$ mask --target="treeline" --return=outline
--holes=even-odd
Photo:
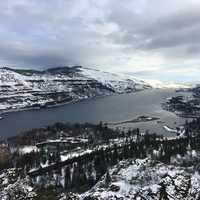
[[[140,158],[146,158],[147,156],[151,156],[151,158],[169,164],[172,157],[178,154],[184,156],[187,152],[189,147],[192,149],[200,150],[199,144],[200,142],[200,136],[183,138],[171,140],[164,140],[160,139],[155,135],[146,134],[138,136],[137,141],[127,138],[126,144],[120,147],[116,145],[112,148],[105,150],[100,150],[85,156],[81,156],[76,162],[70,164],[64,167],[59,168],[56,170],[48,171],[41,176],[42,178],[38,184],[42,187],[46,186],[46,183],[51,183],[55,184],[57,188],[64,189],[65,191],[82,192],[87,190],[92,187],[95,183],[99,181],[102,176],[107,172],[108,173],[110,167],[114,166],[120,161],[125,159]],[[155,155],[155,151],[157,152]]]
[[[192,119],[190,122],[186,120],[185,125],[184,125],[186,129],[186,131],[193,134],[198,135],[200,134],[200,118],[194,118],[196,119]]]
[[[98,124],[92,124],[88,123],[82,124],[77,123],[73,124],[69,123],[55,123],[54,125],[48,126],[44,128],[40,128],[27,131],[21,134],[7,139],[8,147],[8,154],[10,150],[10,154],[7,156],[6,154],[6,159],[0,159],[0,169],[12,167],[18,167],[22,168],[25,166],[29,169],[35,166],[39,166],[37,160],[40,160],[41,155],[37,152],[33,152],[28,154],[22,155],[19,151],[20,148],[27,145],[34,145],[37,143],[51,139],[56,139],[63,135],[66,136],[75,137],[79,136],[83,138],[88,138],[88,143],[86,146],[86,148],[90,147],[91,148],[104,143],[108,143],[110,139],[114,139],[122,137],[129,137],[139,133],[139,129],[135,129],[125,132],[117,129],[117,130],[110,129],[106,124],[101,122]]]
[[[125,143],[122,145],[115,145],[111,148],[97,150],[87,155],[78,157],[75,162],[59,167],[59,163],[55,170],[44,172],[40,178],[36,177],[35,180],[42,188],[48,184],[56,185],[61,190],[79,192],[85,191],[94,185],[105,173],[109,171],[109,168],[115,165],[120,161],[124,159],[140,158],[144,158],[148,156],[152,158],[166,163],[170,163],[172,157],[178,154],[183,156],[187,153],[188,149],[200,150],[200,118],[192,120],[191,122],[186,121],[185,126],[186,132],[186,136],[182,138],[167,140],[155,134],[149,134],[147,131],[146,134],[140,134],[138,129],[126,132],[122,132],[118,130],[112,130],[102,123],[97,125],[85,124],[77,124],[71,125],[59,123],[47,128],[51,132],[56,132],[65,131],[72,135],[75,129],[75,135],[84,134],[91,135],[90,144],[91,146],[100,141],[103,143],[109,142],[109,140],[113,138],[124,137]],[[16,167],[22,167],[25,173],[32,167],[39,167],[41,156],[37,153],[32,153],[20,157],[20,155],[13,155],[13,162]]]
[[[115,130],[108,128],[107,123],[103,124],[101,121],[99,124],[94,124],[86,123],[82,124],[78,123],[73,124],[69,123],[56,123],[50,126],[45,127],[43,128],[33,129],[29,131],[24,132],[16,136],[11,137],[7,139],[7,141],[10,145],[15,146],[33,145],[39,142],[45,141],[45,140],[49,139],[53,139],[57,138],[61,135],[63,135],[73,137],[82,136],[87,138],[89,136],[94,139],[96,138],[98,141],[107,140],[111,138],[115,138],[125,134],[123,131]]]

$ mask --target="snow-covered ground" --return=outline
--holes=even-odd
[[[128,142],[126,138],[119,138],[115,140],[113,140],[109,143],[111,144],[105,144],[99,145],[93,148],[82,149],[79,147],[73,150],[69,151],[69,150],[61,152],[60,158],[60,162],[64,162],[68,160],[72,160],[72,159],[80,157],[86,155],[88,155],[96,151],[103,150],[105,151],[106,149],[113,148],[114,148],[116,144],[119,148],[120,147],[124,146]],[[42,168],[46,168],[50,166],[51,165],[56,165],[56,163],[51,163],[50,165],[48,159],[46,163],[40,163],[40,166],[36,168],[33,168],[28,172],[32,173],[38,171]],[[27,152],[37,151],[39,150],[37,147],[33,146],[26,146],[22,148],[18,151],[24,154]],[[39,143],[35,146],[39,146],[42,144],[48,143],[52,143],[65,142],[65,140],[61,140],[58,139],[54,140],[48,140],[45,142]],[[136,140],[136,136],[132,137],[131,136],[130,140]],[[84,139],[83,142],[85,142]]]
[[[186,135],[185,136],[186,133],[185,128],[182,126],[179,127],[175,129],[169,127],[165,125],[162,127],[167,131],[173,133],[175,133],[179,135],[179,137],[185,137]]]
[[[29,177],[21,178],[19,175],[19,170],[14,168],[10,168],[12,169],[8,169],[1,171],[0,172],[0,199],[3,200],[16,200],[20,199],[23,200],[28,199],[33,200],[35,196],[36,198],[36,192],[35,194],[34,189],[31,185],[31,181]]]
[[[36,146],[32,146],[30,145],[31,146],[26,146],[19,148],[18,152],[20,153],[18,154],[27,154],[33,152],[37,152],[39,150]]]
[[[176,200],[198,200],[200,197],[200,174],[195,166],[199,163],[199,154],[193,150],[189,150],[187,154],[183,157],[178,155],[174,157],[172,163],[169,165],[153,160],[149,158],[124,160],[119,163],[110,169],[90,190],[81,194],[65,193],[58,194],[57,198],[54,199],[64,200],[68,199],[85,200],[89,199],[94,200],[107,200],[114,199],[127,200],[131,199],[140,200],[157,200],[161,199]],[[5,200],[30,199],[34,200],[37,195],[36,187],[28,176],[23,178],[19,176],[19,170],[14,168],[0,171],[0,199]],[[191,162],[191,165],[184,165],[187,163]],[[62,182],[62,178],[59,178],[60,182]],[[64,176],[63,171],[61,176]],[[178,161],[185,161],[181,163]],[[56,174],[54,174],[56,179]]]
[[[164,199],[175,200],[183,199],[187,200],[191,199],[199,199],[200,191],[200,176],[198,172],[194,170],[187,171],[187,168],[172,165],[168,165],[158,162],[145,158],[147,159],[141,159],[121,161],[118,165],[109,170],[110,180],[105,176],[89,191],[81,195],[81,199],[88,197],[91,199],[103,200],[114,199],[135,199],[140,200],[144,199],[148,200],[159,199]]]

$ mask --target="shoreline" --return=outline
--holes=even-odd
[[[108,94],[96,96],[85,98],[75,100],[74,98],[72,101],[70,101],[61,103],[57,103],[53,105],[48,105],[44,107],[31,107],[15,109],[10,109],[2,111],[0,111],[0,116],[5,114],[12,113],[27,111],[35,110],[39,110],[52,108],[61,106],[70,104],[74,104],[79,102],[101,98],[112,96],[127,94],[130,94],[128,93],[115,93],[111,94]],[[137,90],[133,92],[129,92],[131,93],[135,93],[140,92],[148,89],[143,89],[145,90]]]
[[[70,104],[74,104],[80,102],[88,100],[90,100],[103,97],[112,96],[110,95],[105,95],[101,96],[98,96],[86,98],[76,100],[68,101],[70,102],[57,103],[53,105],[51,105],[44,107],[32,107],[15,109],[9,109],[4,111],[0,111],[0,115],[2,115],[10,113],[21,112],[25,111],[38,110],[46,109],[51,108],[57,107]]]
[[[124,104],[125,110],[126,115],[122,117],[116,117],[111,115],[109,118],[103,117],[107,111],[106,109],[107,105],[101,104],[103,112],[99,110],[98,106],[99,102],[103,101],[107,102],[114,101],[119,98],[119,102],[122,103],[129,102],[131,106],[132,104],[137,105],[137,102],[141,103],[137,96],[145,97],[150,95],[157,96],[161,99],[158,100],[159,106],[154,108],[161,110],[160,102],[162,102],[166,95],[168,96],[174,91],[166,91],[150,89],[151,90],[144,90],[139,93],[133,92],[134,93],[113,94],[97,96],[89,97],[91,98],[77,99],[72,101],[54,105],[47,108],[41,108],[41,112],[39,108],[32,108],[17,110],[8,111],[15,113],[6,115],[6,111],[2,122],[1,120],[2,127],[2,131],[7,132],[9,136],[17,135],[20,133],[31,129],[43,127],[59,122],[76,122],[76,114],[83,111],[75,108],[75,114],[71,108],[69,113],[73,114],[71,118],[69,114],[63,114],[72,106],[72,108],[80,107],[85,112],[87,112],[88,104],[90,102],[94,102],[92,103],[95,112],[99,112],[102,117],[98,117],[93,120],[93,118],[87,119],[88,117],[81,114],[81,117],[77,116],[79,123],[85,122],[98,123],[101,121],[105,123],[109,124],[109,127],[116,128],[119,126],[125,129],[130,128],[130,129],[141,128],[142,131],[148,130],[153,133],[154,132],[165,135],[167,132],[163,130],[163,129],[155,119],[149,118],[148,120],[144,119],[140,120],[133,119],[140,116],[158,117],[162,120],[162,113],[157,115],[151,108],[148,112],[144,110],[140,113],[132,106],[131,110],[127,109],[126,103]],[[42,119],[39,122],[40,117],[40,113],[45,116],[45,112],[50,112],[50,120]],[[61,111],[61,117],[54,117],[54,110],[57,111],[57,109],[59,114]],[[23,125],[23,121],[27,115],[28,114],[27,124]],[[112,122],[122,122],[122,124],[114,125],[113,126]],[[112,111],[117,115],[122,115],[116,110]],[[14,126],[9,127],[9,123],[14,123]],[[53,108],[60,106],[64,106],[60,108]],[[149,101],[154,105],[154,101]],[[147,108],[150,106],[145,104]],[[80,100],[80,103],[75,105],[76,102],[77,104]],[[63,105],[68,104],[67,107]],[[113,105],[118,106],[116,103]],[[32,123],[32,117],[33,119],[33,126]],[[164,97],[160,97],[161,94]],[[123,109],[119,109],[120,112]],[[153,127],[155,124],[155,129]],[[64,116],[66,115],[66,119]],[[20,113],[16,112],[22,112]]]

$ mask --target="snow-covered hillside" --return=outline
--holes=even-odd
[[[124,93],[133,92],[144,89],[149,88],[149,85],[141,81],[137,80],[133,77],[124,75],[114,74],[97,70],[79,67],[57,67],[59,68],[54,68],[43,71],[29,70],[19,70],[7,68],[0,68],[0,110],[4,111],[27,108],[51,106],[56,104],[69,102],[92,97],[106,95],[110,95],[114,93]]]
[[[121,93],[125,93],[123,92],[129,89],[132,90],[133,88],[138,89],[144,89],[145,86],[148,87],[148,84],[147,84],[143,81],[137,79],[132,76],[124,74],[115,73],[111,73],[97,70],[93,69],[85,68],[81,68],[80,71],[81,71],[80,73],[86,77],[91,78],[95,80],[97,80],[102,83],[102,84],[112,88],[118,92]]]
[[[164,199],[170,199],[168,200],[177,199],[175,200],[184,199],[199,199],[200,176],[199,173],[194,170],[185,168],[172,165],[168,165],[155,161],[145,158],[147,159],[139,159],[127,161],[122,161],[116,166],[110,170],[109,175],[107,174],[89,191],[81,195],[81,199],[101,200],[118,199],[124,200],[133,199],[143,200]]]
[[[198,170],[196,170],[194,166],[187,167],[185,163],[192,159],[197,159],[197,153],[187,152],[191,155],[187,155],[188,161],[184,160],[185,167],[173,164],[169,165],[147,158],[143,159],[129,160],[124,160],[112,168],[101,178],[99,182],[87,192],[80,194],[75,194],[71,192],[65,192],[60,189],[60,192],[54,193],[54,199],[52,195],[51,199],[68,200],[66,199],[77,200],[111,200],[109,199],[118,200],[116,199],[125,200],[129,200],[133,199],[138,200],[160,200],[158,199],[167,200],[198,200],[200,197],[200,176]],[[1,185],[0,190],[0,199],[7,200],[16,200],[20,199],[24,200],[28,199],[33,200],[40,199],[40,191],[29,176],[23,177],[19,169],[11,168],[12,169],[7,169],[0,172],[0,181]],[[49,195],[52,189],[49,186]],[[42,177],[40,177],[40,181],[43,181]],[[55,173],[52,177],[56,177]],[[52,181],[51,184],[55,184]]]

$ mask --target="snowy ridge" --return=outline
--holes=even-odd
[[[148,83],[147,85],[145,82],[138,80],[132,76],[130,75],[115,73],[103,72],[103,71],[86,68],[81,68],[81,74],[85,76],[86,77],[91,78],[97,80],[103,84],[109,87],[111,87],[119,92],[122,92],[128,88],[133,88],[135,87],[137,89],[144,89],[145,86],[148,87]]]

